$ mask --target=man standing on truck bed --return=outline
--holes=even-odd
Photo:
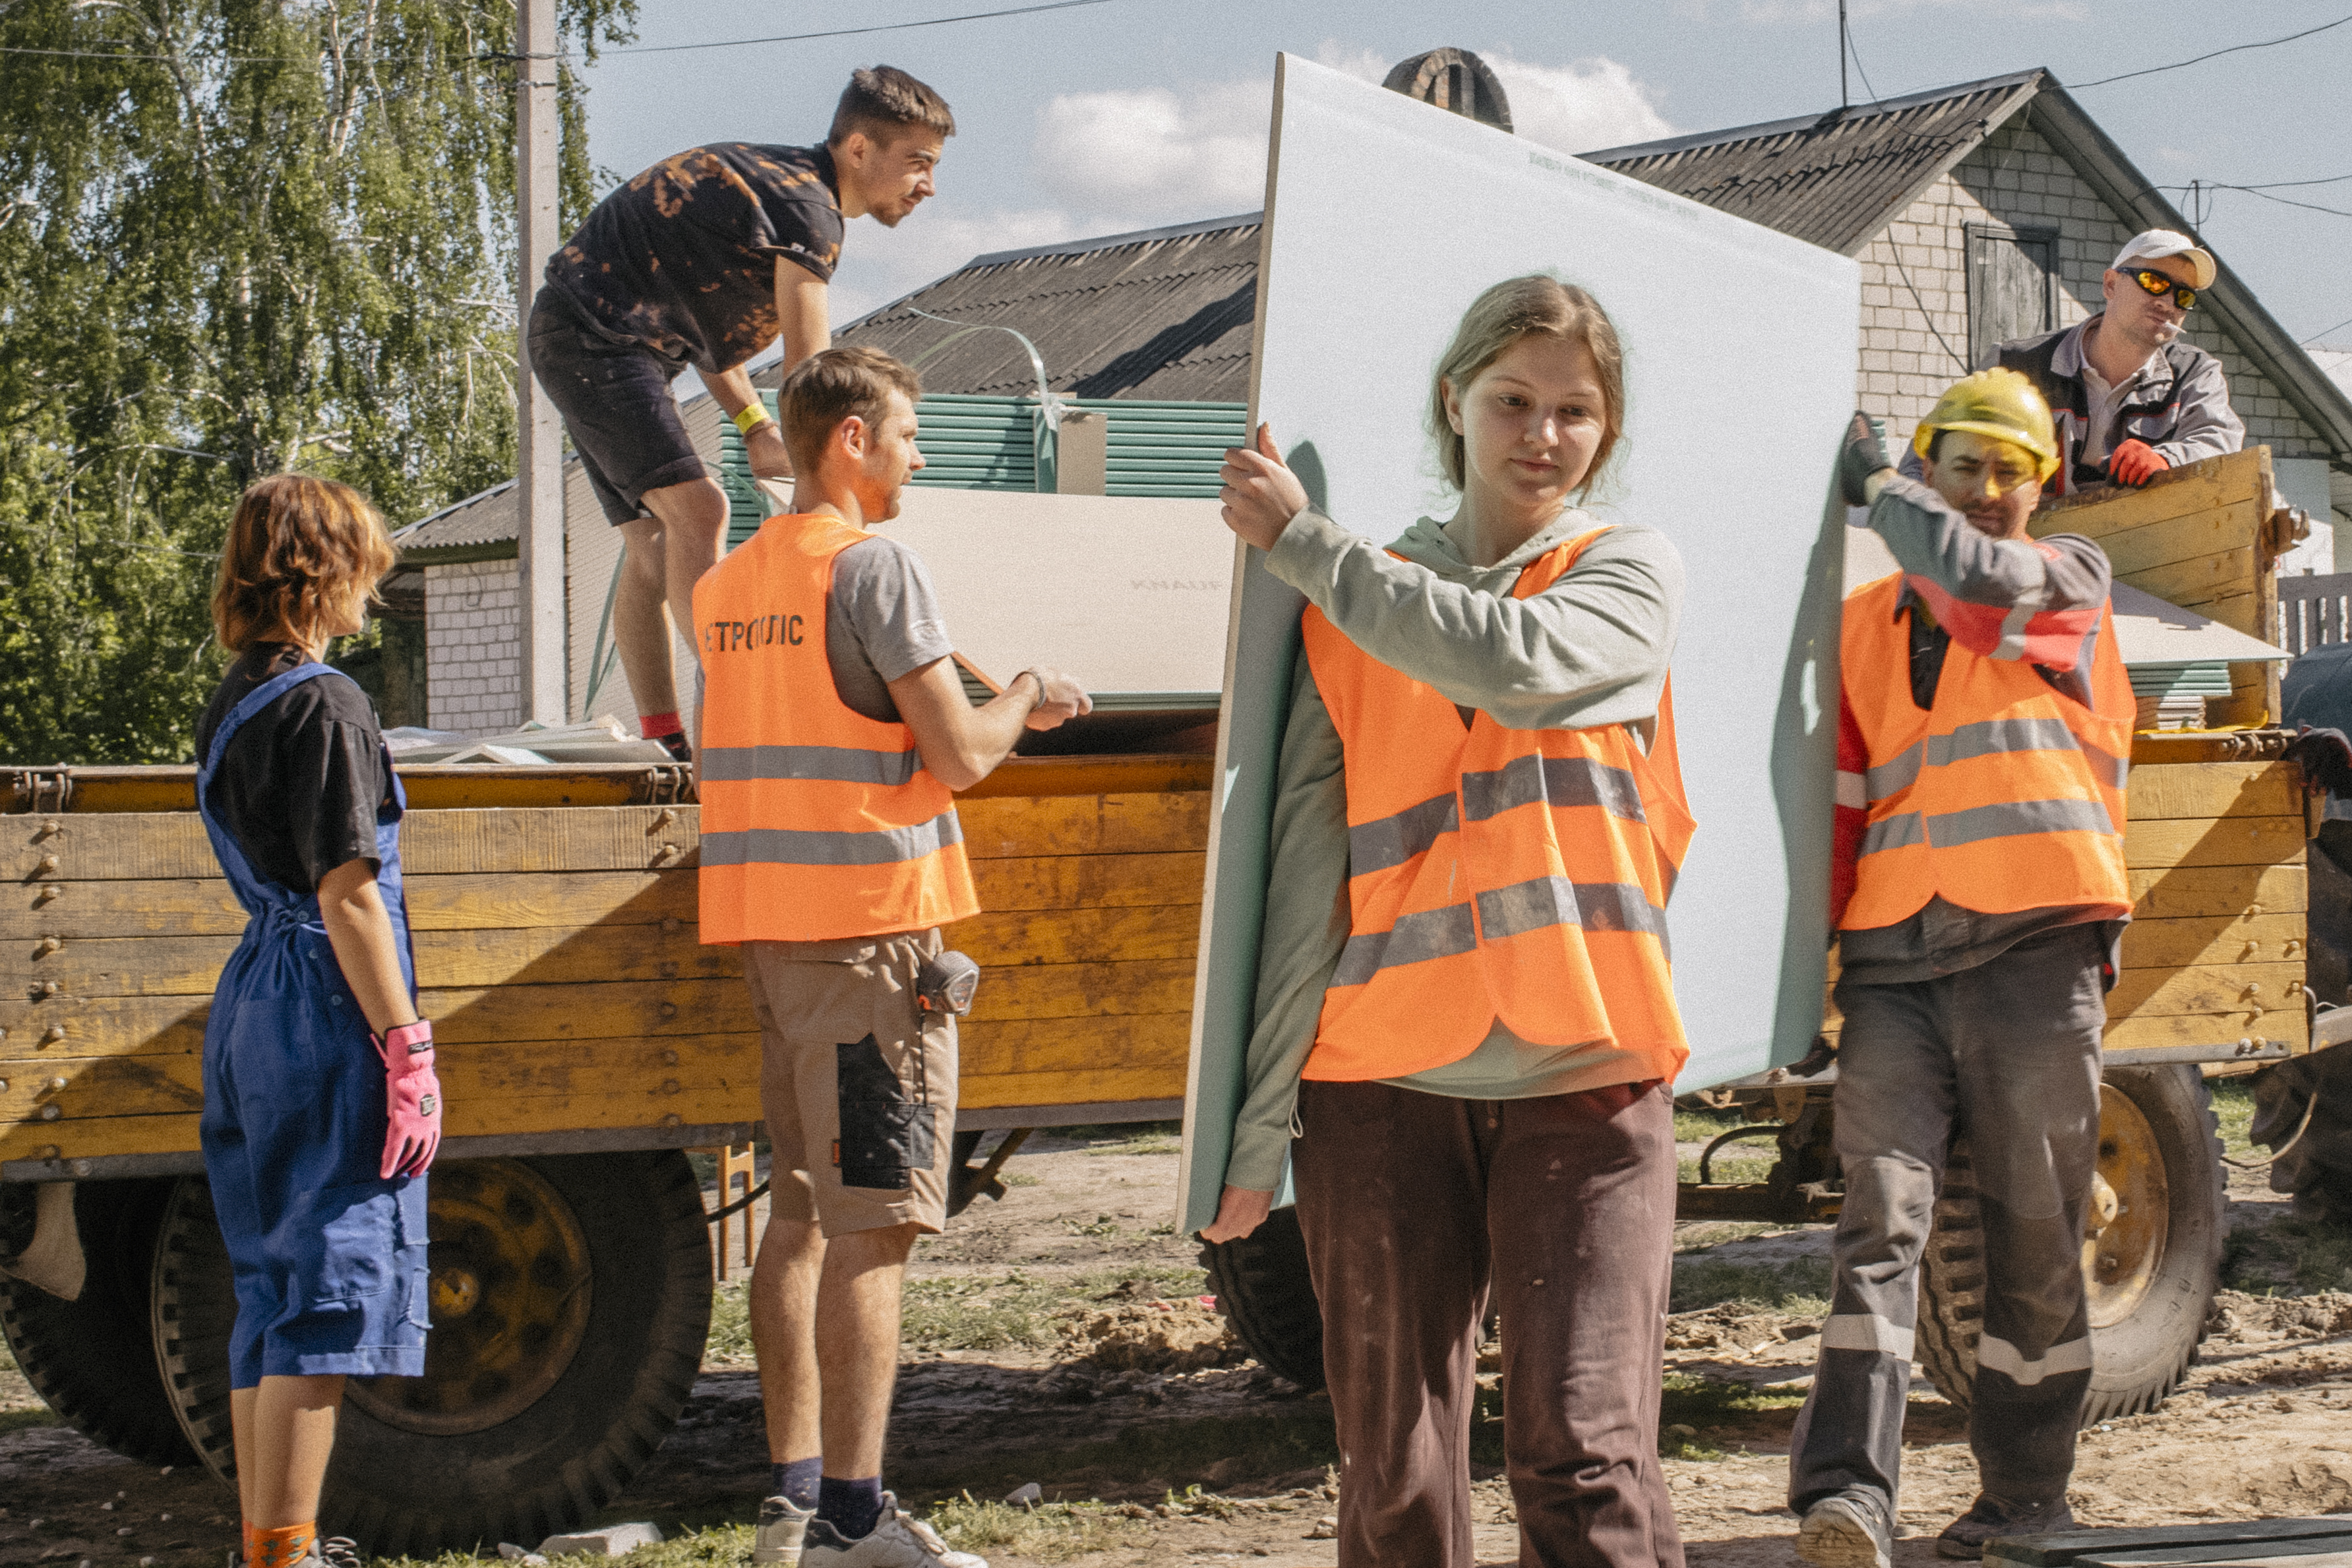
[[[884,1431],[898,1352],[900,1279],[913,1241],[943,1227],[958,1080],[954,1013],[969,1005],[971,961],[943,949],[938,927],[979,912],[950,793],[987,777],[1027,729],[1049,730],[1092,706],[1083,689],[1057,670],[1025,669],[994,700],[975,709],[965,697],[931,580],[917,555],[871,528],[897,515],[901,487],[923,464],[916,446],[919,379],[903,363],[867,348],[817,353],[785,377],[779,400],[794,479],[792,514],[775,517],[700,580],[693,605],[707,685],[698,759],[701,813],[700,939],[740,945],[762,1037],[762,1110],[773,1151],[772,1210],[750,1287],[750,1310],[774,1473],[757,1531],[753,1561],[853,1568],[984,1568],[898,1510],[880,1481]]]
[[[741,432],[754,475],[789,478],[786,448],[742,367],[782,334],[786,371],[828,343],[827,286],[839,257],[845,218],[867,216],[894,227],[934,192],[933,172],[955,120],[938,92],[895,67],[855,71],[823,145],[804,148],[737,142],[711,143],[667,158],[610,194],[549,263],[528,324],[529,363],[558,410],[607,521],[624,530],[625,559],[612,605],[614,641],[646,734],[688,754],[673,661],[673,626],[691,624],[693,584],[719,558],[729,501],[688,437],[669,384],[690,363]]]
[[[2177,231],[2150,229],[2128,240],[2103,275],[2104,312],[2067,329],[1999,344],[1978,367],[2015,369],[2032,381],[2053,413],[2060,457],[2053,493],[2071,493],[2085,486],[2113,483],[2137,487],[2172,467],[2242,450],[2245,429],[2231,407],[2222,366],[2212,354],[2179,338],[2187,315],[2219,271],[2211,255]],[[1916,457],[1906,455],[1901,469],[1908,478],[1921,477]]]
[[[2095,543],[2074,534],[2032,540],[2025,526],[2061,455],[2048,409],[2025,376],[1994,368],[1951,386],[1915,436],[1927,483],[1894,472],[1874,422],[1858,414],[1841,466],[1842,485],[1904,568],[1845,599],[1832,896],[1841,961],[1834,1136],[1846,1189],[1834,1242],[1835,1292],[1812,1388],[1792,1434],[1790,1503],[1803,1518],[1797,1552],[1817,1568],[1889,1568],[1922,1256],[1952,1140],[1965,1136],[1982,1216],[1987,1288],[1969,1421],[1981,1494],[1936,1542],[1944,1556],[1979,1558],[1988,1539],[2069,1528],[2065,1494],[2093,1362],[2080,1252],[2098,1137],[2101,1039],[2117,942],[2131,904],[2123,858],[2124,787],[2136,706],[2108,615],[2110,564]]]

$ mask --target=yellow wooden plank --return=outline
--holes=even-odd
[[[698,808],[694,806],[613,806],[592,808],[416,811],[403,820],[402,852],[404,870],[414,875],[657,869],[693,864],[698,847]]]
[[[2125,836],[2126,864],[2134,869],[2157,869],[2178,867],[2302,864],[2305,854],[2304,819],[2299,814],[2292,816],[2237,816],[2215,819],[2166,819],[2128,822]]]
[[[2100,534],[2095,540],[2107,555],[2118,578],[2247,546],[2254,537],[2256,521],[2252,500],[2220,507],[2200,509]],[[2055,529],[2051,531],[2081,531],[2074,529]]]
[[[960,1096],[960,1106],[973,1109],[1015,1106],[1098,1103],[1144,1100],[1180,1100],[1184,1093],[1185,1073],[1182,1062],[1166,1066],[1080,1069],[1038,1074],[992,1075],[967,1080]]]
[[[2184,966],[2168,969],[2126,970],[2107,997],[2109,1018],[2233,1012],[2255,1007],[2300,1011],[2304,1005],[2300,991],[2305,966],[2298,961]]]
[[[689,927],[698,921],[697,871],[691,868],[646,871],[586,871],[493,874],[460,873],[408,876],[404,889],[412,929],[418,931],[543,927],[576,928],[595,925],[660,925],[667,921]]]
[[[193,1112],[164,1115],[111,1117],[74,1121],[0,1123],[0,1163],[25,1160],[192,1152],[198,1149],[198,1116]]]
[[[2183,605],[2252,595],[2256,567],[2254,549],[2249,544],[2206,556],[2129,574],[2117,574],[2117,579],[2171,603]]]
[[[1197,951],[1200,906],[1195,903],[1176,906],[985,913],[945,929],[943,940],[987,967],[1192,958]]]
[[[1202,791],[1176,794],[1121,795],[1068,797],[1015,797],[973,801],[958,808],[968,855],[975,860],[995,858],[1137,853],[1205,852],[1211,796]]]
[[[990,858],[972,862],[972,875],[984,912],[1143,905],[1198,904],[1202,896],[1206,855],[1188,852]]]
[[[957,795],[959,803],[1002,796],[1055,796],[1119,794],[1129,795],[1208,790],[1214,776],[1213,755],[1158,752],[1129,754],[1008,759],[978,785]],[[1203,715],[1210,726],[1215,722],[1213,714]]]
[[[2132,869],[2127,872],[2129,889],[2135,900],[2135,918],[2157,919],[2303,911],[2307,906],[2308,880],[2305,866],[2295,865]]]
[[[2200,1015],[2136,1016],[2112,1020],[2103,1043],[2111,1061],[2128,1059],[2127,1053],[2134,1049],[2209,1048],[2224,1057],[2242,1039],[2282,1041],[2298,1052],[2308,1047],[2307,1018],[2300,1006],[2272,1007],[2258,1015],[2248,1009]]]
[[[139,814],[118,816],[11,816],[0,820],[0,842],[7,846],[6,871],[9,879],[25,884],[88,879],[202,878],[220,873],[200,820],[191,814]]]
[[[2301,962],[2305,957],[2305,921],[2302,911],[2246,916],[2218,915],[2200,918],[2136,920],[2124,930],[2121,963],[2126,971],[2228,963]]]
[[[63,995],[31,1002],[0,994],[0,1064],[37,1064],[62,1055],[144,1055],[199,1051],[210,997],[148,997],[83,1000]]]
[[[55,935],[67,940],[162,934],[183,935],[238,934],[248,919],[224,879],[215,876],[171,879],[37,883],[9,887],[0,897],[0,943]]]
[[[2210,762],[2136,766],[2130,773],[2127,787],[2127,818],[2134,823],[2168,819],[2237,816],[2299,816],[2303,809],[2299,769],[2284,762]]]
[[[1182,1076],[1189,1045],[1189,1013],[1181,1012],[1075,1020],[966,1020],[959,1030],[961,1068],[967,1082],[975,1077],[1085,1071],[1091,1067],[1132,1067],[1157,1064]],[[1086,1096],[1067,1095],[1058,1099],[1082,1102]]]
[[[2265,489],[2269,469],[2266,449],[2257,448],[2210,458],[2169,471],[2145,488],[2100,490],[2047,500],[2028,524],[2036,538],[2057,532],[2079,532],[2095,539],[2156,521],[2249,501]]]

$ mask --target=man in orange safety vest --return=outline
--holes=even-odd
[[[2069,1528],[2065,1492],[2093,1360],[2080,1252],[2096,1154],[2101,1039],[2117,939],[2131,905],[2122,855],[2124,790],[2136,705],[2111,626],[2108,560],[2082,536],[2030,537],[2026,525],[2061,457],[2048,407],[2024,375],[1993,368],[1950,387],[1914,436],[1925,483],[1895,474],[1874,421],[1858,414],[1841,466],[1842,483],[1903,568],[1845,600],[1841,658],[1843,695],[1832,893],[1842,969],[1834,1000],[1843,1017],[1833,1110],[1845,1194],[1834,1243],[1835,1292],[1811,1391],[1793,1433],[1790,1502],[1803,1516],[1798,1554],[1819,1568],[1889,1568],[1922,1253],[1942,1184],[1971,1179],[1982,1211],[1986,1297],[1969,1422],[1982,1491],[1937,1541],[1944,1556],[1979,1558],[1987,1539]],[[1969,1174],[1947,1153],[1965,1137]]]
[[[696,752],[701,804],[700,940],[740,946],[762,1040],[761,1103],[773,1153],[773,1198],[748,1297],[774,1474],[754,1534],[753,1563],[886,1568],[986,1568],[976,1556],[952,1552],[880,1489],[883,1438],[898,1354],[902,1268],[916,1237],[943,1227],[957,1087],[955,1015],[970,1003],[971,961],[943,951],[939,926],[979,912],[951,793],[980,782],[1007,756],[1025,729],[1048,730],[1091,708],[1084,689],[1057,670],[1025,669],[994,700],[975,709],[964,694],[931,578],[913,552],[874,529],[898,514],[900,489],[919,468],[916,374],[891,356],[855,346],[815,353],[783,379],[779,405],[794,479],[791,515],[774,517],[698,582],[693,603],[706,689]]]

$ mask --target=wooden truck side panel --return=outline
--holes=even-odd
[[[424,1011],[436,1022],[452,1140],[641,1130],[651,1143],[758,1121],[759,1040],[736,950],[697,942],[698,813],[691,805],[413,811],[404,827],[403,858]],[[202,1034],[213,986],[244,925],[195,815],[186,811],[9,817],[14,887],[0,928],[0,1164],[187,1154],[197,1149]],[[947,933],[986,971],[973,1016],[963,1022],[961,1107],[972,1112],[1180,1099],[1209,801],[1192,768],[1171,789],[968,799],[960,809],[985,913]]]

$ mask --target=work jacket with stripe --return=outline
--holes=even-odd
[[[1304,1079],[1354,1081],[1399,1078],[1462,1059],[1476,1049],[1497,1018],[1524,1042],[1550,1047],[1596,1042],[1651,1055],[1649,1077],[1671,1079],[1689,1054],[1672,991],[1664,909],[1693,827],[1682,791],[1669,702],[1662,700],[1647,755],[1624,726],[1531,731],[1506,729],[1482,710],[1468,718],[1434,689],[1371,658],[1310,605],[1301,625],[1313,678],[1342,743],[1349,826],[1350,933],[1328,983]],[[1600,530],[1539,556],[1521,572],[1512,594],[1525,599],[1557,581]]]
[[[701,578],[693,595],[705,684],[698,780],[701,804],[700,938],[704,943],[830,940],[921,930],[969,917],[979,908],[950,790],[925,769],[908,726],[866,718],[839,700],[826,654],[827,601],[835,557],[873,533],[822,514],[775,517]]]
[[[2055,689],[2035,668],[2023,635],[2002,639],[1988,651],[1956,634],[1947,651],[1930,709],[1918,707],[1909,679],[1909,637],[1902,574],[1859,588],[1844,604],[1841,658],[1843,714],[1837,788],[1839,865],[1832,881],[1839,930],[1871,930],[1903,921],[1937,897],[1962,909],[1990,914],[2063,907],[2088,910],[2085,919],[2122,918],[2131,904],[2124,862],[2125,789],[2136,707],[2106,605],[2075,638],[2089,637],[2088,705]]]

